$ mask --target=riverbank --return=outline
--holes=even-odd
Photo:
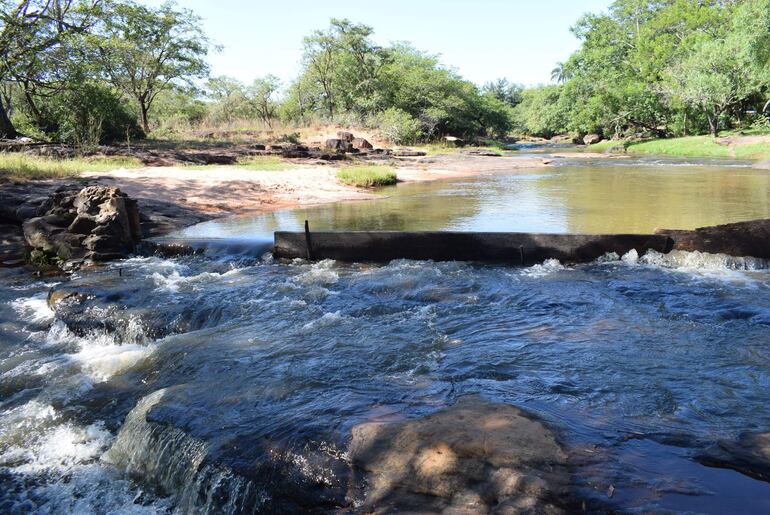
[[[729,135],[722,137],[714,138],[710,136],[695,136],[634,142],[607,140],[586,147],[593,152],[624,153],[635,155],[657,155],[671,157],[729,158],[745,160],[762,161],[770,159],[770,135]]]

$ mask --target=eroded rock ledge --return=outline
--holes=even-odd
[[[349,452],[353,464],[367,474],[366,498],[361,512],[386,513],[418,512],[423,513],[560,513],[569,509],[566,503],[570,496],[570,479],[567,466],[567,456],[553,433],[540,422],[513,406],[488,402],[476,396],[462,397],[454,406],[417,420],[394,424],[368,423],[354,427]]]

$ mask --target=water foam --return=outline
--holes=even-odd
[[[24,322],[40,325],[51,323],[55,315],[48,305],[46,294],[39,294],[32,297],[18,298],[8,303]]]

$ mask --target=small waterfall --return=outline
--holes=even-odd
[[[176,510],[181,513],[223,513],[230,514],[258,512],[268,499],[267,494],[250,480],[236,474],[229,467],[205,462],[209,449],[207,444],[174,427],[147,421],[147,412],[162,400],[167,390],[161,389],[143,398],[129,414],[112,447],[102,456],[102,460],[126,472],[130,477],[159,489],[164,494],[173,494],[176,498]]]

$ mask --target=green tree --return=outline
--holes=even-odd
[[[6,85],[10,83],[17,85],[35,116],[41,115],[34,100],[40,90],[52,91],[60,88],[65,79],[62,72],[66,67],[58,63],[68,63],[67,48],[77,36],[83,34],[90,28],[100,11],[101,4],[100,0],[0,0],[0,82]],[[12,138],[18,135],[7,109],[11,104],[7,97],[0,105],[0,137]]]
[[[175,86],[190,85],[193,79],[207,76],[209,67],[205,60],[211,45],[200,27],[200,18],[187,9],[177,8],[174,2],[166,2],[156,9],[132,2],[114,4],[105,18],[98,43],[102,64],[107,76],[114,85],[136,102],[142,127],[147,133],[150,129],[149,113],[156,98],[161,92]]]
[[[275,97],[280,87],[280,80],[271,74],[254,81],[249,90],[251,102],[258,117],[270,127],[272,127],[272,122],[277,116],[278,103]]]

